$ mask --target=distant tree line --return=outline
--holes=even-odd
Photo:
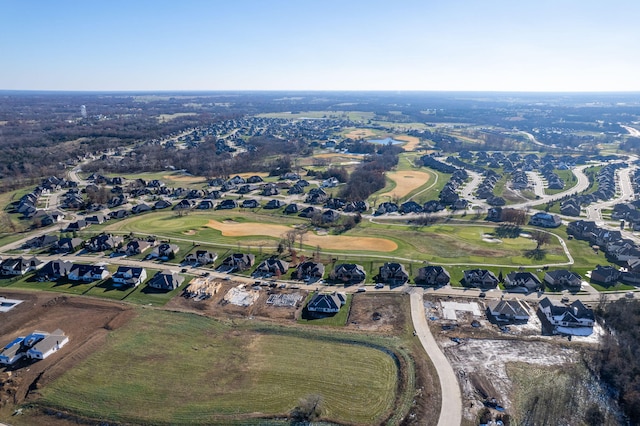
[[[385,172],[390,170],[398,164],[398,154],[403,151],[402,148],[390,144],[380,147],[375,155],[367,156],[364,162],[357,167],[351,174],[346,184],[341,190],[339,196],[349,201],[355,201],[366,200],[370,195],[384,187],[386,183],[385,176]]]

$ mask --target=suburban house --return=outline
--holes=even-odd
[[[199,250],[189,253],[185,258],[185,263],[204,265],[210,264],[214,263],[218,256],[217,253],[204,250]]]
[[[552,271],[547,271],[543,279],[546,285],[550,287],[555,289],[564,287],[571,290],[574,289],[578,290],[581,288],[582,278],[581,276],[574,272],[566,270],[554,270]]]
[[[265,206],[264,208],[267,209],[277,209],[283,206],[284,204],[285,203],[281,201],[276,199],[271,199]]]
[[[608,265],[605,266],[597,265],[595,269],[591,271],[591,281],[599,284],[610,285],[615,284],[618,280],[620,276],[620,271],[612,266]]]
[[[219,210],[222,209],[233,209],[238,207],[236,200],[232,199],[227,199],[223,200],[218,204],[216,208]]]
[[[27,336],[23,342],[29,341],[30,336],[34,336],[36,334],[42,334],[43,336],[33,345],[26,352],[27,357],[34,359],[44,359],[60,349],[69,342],[68,336],[65,336],[63,330],[58,329],[53,332],[49,334],[49,333],[36,332],[29,336]]]
[[[46,234],[27,240],[23,246],[23,247],[28,248],[45,248],[56,244],[59,240],[58,236],[54,235],[48,235]]]
[[[110,218],[101,213],[97,213],[93,215],[85,217],[85,221],[89,224],[101,224],[105,222]]]
[[[152,247],[153,243],[148,241],[135,239],[128,242],[123,251],[126,255],[130,256],[140,254]]]
[[[150,287],[163,290],[173,290],[177,288],[181,285],[185,278],[174,271],[166,270],[157,272],[147,284]]]
[[[547,296],[539,302],[538,311],[541,317],[545,319],[552,328],[552,333],[557,334],[588,335],[592,334],[592,328],[595,322],[594,312],[585,306],[579,299],[568,305],[554,305]]]
[[[298,213],[298,208],[297,204],[293,203],[288,205],[287,205],[283,212],[286,214],[294,214]]]
[[[246,199],[242,201],[241,208],[256,208],[260,207],[260,203],[257,200],[253,199]]]
[[[214,203],[213,201],[209,199],[205,199],[205,200],[200,201],[198,205],[197,204],[197,209],[213,209],[214,207]]]
[[[409,280],[409,276],[403,264],[392,262],[387,262],[379,268],[379,278],[381,282],[387,283],[391,285],[403,285]]]
[[[108,270],[103,265],[99,265],[77,264],[74,263],[71,268],[67,276],[69,280],[75,281],[92,282],[92,281],[106,279],[110,275]]]
[[[115,250],[121,247],[123,243],[124,239],[122,236],[115,236],[108,234],[100,234],[88,240],[89,241],[85,246],[87,250],[95,252],[111,250]]]
[[[162,209],[171,207],[171,202],[170,202],[166,200],[162,199],[155,202],[153,208],[156,209]]]
[[[157,246],[153,248],[152,252],[149,255],[150,258],[157,258],[163,260],[173,259],[179,250],[179,246],[172,244],[166,243],[162,243]]]
[[[142,203],[136,205],[131,208],[131,212],[134,214],[139,214],[145,212],[150,211],[154,208],[146,204]]]
[[[595,222],[591,221],[578,220],[571,222],[567,225],[567,233],[573,236],[578,239],[582,240],[586,240],[590,241],[596,231],[599,229]]]
[[[45,359],[68,343],[69,339],[62,330],[58,329],[51,333],[36,331],[24,337],[18,337],[4,347],[0,353],[0,364],[7,365],[11,365],[20,359],[24,358],[39,359]]]
[[[5,276],[10,275],[14,276],[23,275],[30,271],[34,271],[41,268],[44,264],[43,262],[34,257],[28,258],[19,257],[17,258],[9,258],[5,259],[0,262],[0,274]]]
[[[62,277],[66,277],[71,270],[73,263],[71,262],[60,260],[52,260],[45,264],[37,273],[38,280],[45,281],[53,281],[58,279]]]
[[[260,263],[254,272],[255,275],[272,276],[280,276],[284,274],[288,271],[289,267],[289,263],[280,259],[273,257],[266,259]]]
[[[509,272],[504,279],[505,289],[512,291],[534,292],[541,288],[542,284],[539,278],[534,274],[530,272]]]
[[[145,268],[139,267],[119,266],[117,271],[112,275],[112,279],[114,283],[114,286],[122,285],[131,287],[135,287],[142,283],[147,278],[147,274]]]
[[[311,298],[307,305],[307,311],[311,312],[326,313],[330,313],[334,314],[339,312],[340,308],[345,304],[346,299],[344,295],[339,293],[334,293],[328,294],[317,294]]]
[[[233,254],[224,259],[220,266],[221,268],[230,272],[239,271],[243,271],[253,266],[255,262],[255,257],[253,254],[237,253],[233,253]]]
[[[429,265],[421,268],[418,271],[418,275],[414,278],[415,283],[419,285],[438,286],[443,286],[449,284],[450,280],[450,276],[448,272],[444,267],[440,266],[433,266]]]
[[[69,232],[78,231],[82,230],[88,227],[89,225],[91,225],[84,220],[82,219],[75,222],[69,223],[66,229],[65,228],[65,232]]]
[[[487,288],[493,288],[497,287],[498,283],[498,279],[491,271],[480,269],[475,269],[471,270],[467,270],[463,271],[464,277],[464,281],[465,285],[474,287]]]
[[[295,279],[302,280],[322,279],[325,271],[325,267],[322,263],[310,261],[306,261],[301,263],[297,266],[296,270],[293,275]]]
[[[562,224],[560,216],[551,214],[544,212],[538,212],[533,215],[529,221],[529,225],[551,228],[559,227]]]
[[[366,273],[364,269],[361,265],[355,264],[338,264],[330,274],[330,279],[352,284],[357,283],[363,282],[366,277]]]
[[[490,317],[494,319],[498,322],[527,322],[529,319],[529,306],[523,301],[517,299],[513,300],[503,300],[490,301],[487,305],[487,311]]]
[[[52,246],[52,251],[56,253],[72,253],[78,250],[84,246],[84,240],[80,238],[61,238],[56,244]]]

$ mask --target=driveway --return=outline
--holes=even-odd
[[[457,378],[449,362],[437,344],[431,332],[427,323],[423,297],[423,289],[416,288],[411,291],[410,299],[411,303],[411,314],[415,332],[428,355],[432,361],[438,373],[441,390],[442,405],[438,422],[438,426],[452,426],[461,424],[462,404],[461,393]]]

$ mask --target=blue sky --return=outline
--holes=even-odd
[[[202,1],[126,0],[55,0],[0,0],[0,90],[407,90],[570,91],[640,91],[640,56],[637,51],[640,38],[640,2],[628,0],[393,0],[218,0]]]

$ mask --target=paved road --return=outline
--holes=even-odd
[[[438,426],[452,426],[461,424],[462,408],[462,400],[461,393],[457,378],[454,371],[446,357],[437,344],[428,326],[424,307],[423,294],[423,290],[417,288],[412,290],[410,297],[411,305],[411,314],[415,332],[425,350],[432,361],[438,373],[442,397],[442,404],[438,422]]]

